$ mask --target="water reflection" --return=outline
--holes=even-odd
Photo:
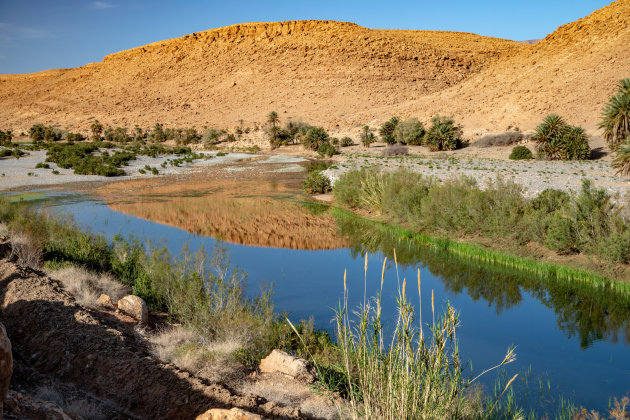
[[[238,179],[223,177],[193,176],[182,181],[170,182],[161,179],[110,184],[100,189],[99,193],[113,210],[141,218],[176,227],[199,235],[208,236],[232,243],[245,245],[310,250],[318,250],[344,248],[347,242],[338,235],[335,221],[330,215],[321,213],[316,206],[305,207],[299,204],[302,175],[287,173],[267,174],[263,176],[249,175],[239,175]]]
[[[351,252],[355,257],[365,251],[372,253],[380,252],[392,259],[395,247],[399,264],[411,266],[420,263],[435,276],[439,277],[447,289],[457,294],[466,293],[475,301],[483,299],[499,314],[505,310],[518,306],[523,300],[525,292],[535,297],[555,313],[558,327],[570,338],[577,336],[582,348],[589,348],[595,341],[602,340],[616,343],[622,339],[625,345],[630,343],[630,297],[609,291],[595,288],[578,282],[544,279],[530,274],[495,266],[480,264],[418,244],[412,240],[401,238],[384,229],[380,229],[378,224],[364,220],[336,214],[336,218],[341,234],[348,239]]]

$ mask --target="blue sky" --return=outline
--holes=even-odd
[[[522,1],[470,0],[432,1],[418,0],[288,1],[282,0],[267,2],[245,0],[218,1],[80,0],[0,0],[0,74],[33,72],[53,68],[74,67],[101,60],[107,54],[161,40],[241,22],[316,19],[349,21],[371,28],[443,30],[471,32],[483,35],[518,40],[541,38],[561,25],[585,16],[610,3],[610,0],[537,0]]]

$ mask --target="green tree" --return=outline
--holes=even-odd
[[[617,150],[616,155],[612,163],[613,168],[617,169],[616,173],[617,175],[628,176],[630,175],[630,137],[628,137],[625,142],[621,143]]]
[[[399,122],[399,120],[397,117],[393,116],[381,126],[379,130],[379,134],[382,140],[386,143],[390,145],[396,143],[396,138],[394,133]]]
[[[103,125],[97,120],[95,120],[90,126],[90,130],[92,134],[92,139],[93,141],[97,141],[101,139],[101,135],[103,132]]]
[[[329,136],[327,132],[321,127],[311,127],[305,134],[302,140],[302,143],[304,147],[311,150],[316,151],[325,143],[329,143]]]
[[[425,129],[421,122],[416,118],[411,118],[404,121],[398,123],[395,129],[394,135],[396,141],[403,144],[416,145],[421,145],[423,141],[423,137],[425,136]]]
[[[461,147],[463,131],[461,126],[455,124],[454,120],[450,117],[443,117],[436,115],[431,120],[432,125],[426,133],[425,138],[425,143],[429,146],[432,151],[438,151],[453,150]]]
[[[569,125],[557,114],[550,114],[538,125],[531,139],[538,143],[537,150],[540,155],[552,160],[581,160],[588,159],[591,153],[588,141],[588,137],[582,128]]]
[[[610,98],[609,102],[605,106],[599,128],[603,130],[603,135],[608,144],[612,149],[616,149],[630,134],[630,78],[619,81],[617,93]]]
[[[362,130],[361,134],[360,135],[360,140],[364,147],[365,147],[369,148],[372,143],[376,142],[376,138],[371,128],[367,125],[365,125]]]

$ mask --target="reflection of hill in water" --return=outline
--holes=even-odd
[[[347,245],[337,234],[337,229],[334,219],[329,215],[317,215],[295,200],[300,186],[290,175],[278,174],[259,179],[215,179],[209,180],[197,177],[162,185],[159,180],[126,182],[107,185],[100,191],[112,209],[141,218],[177,227],[196,234],[214,237],[228,242],[246,245],[310,250],[343,248]]]
[[[418,244],[411,240],[398,237],[377,223],[335,213],[342,234],[349,240],[351,252],[358,254],[365,250],[371,253],[379,251],[392,260],[395,247],[398,261],[403,266],[421,264],[442,281],[446,288],[456,293],[466,292],[474,300],[485,299],[498,313],[519,305],[523,299],[523,293],[529,293],[555,312],[559,328],[566,333],[568,337],[579,336],[582,348],[587,348],[596,341],[601,340],[616,342],[621,338],[626,344],[630,344],[630,297],[575,282],[546,279],[501,267],[480,264]]]

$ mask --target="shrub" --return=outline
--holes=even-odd
[[[340,142],[340,146],[343,147],[348,147],[353,145],[354,144],[352,139],[350,137],[344,136],[346,137],[341,138]]]
[[[46,169],[50,169],[50,168],[49,164],[40,162],[36,164],[35,168],[37,169],[41,168]]]
[[[363,146],[369,148],[372,143],[376,142],[376,139],[371,129],[368,125],[365,125],[362,130],[361,134],[360,135],[360,140]]]
[[[13,138],[12,131],[10,130],[5,131],[1,130],[0,131],[0,146],[6,146],[10,145]]]
[[[303,188],[306,193],[311,194],[323,194],[331,191],[331,184],[329,178],[324,175],[321,171],[312,171],[309,175],[303,182]]]
[[[587,136],[582,128],[568,125],[561,117],[555,114],[549,114],[536,129],[531,139],[538,143],[537,149],[540,156],[553,160],[575,160],[588,159],[590,156],[590,149]]]
[[[529,148],[528,148],[524,146],[517,146],[515,147],[514,147],[509,157],[509,159],[514,160],[524,160],[533,159],[533,155]]]
[[[616,94],[611,97],[602,114],[602,118],[599,127],[603,132],[604,137],[608,144],[612,149],[616,149],[630,134],[630,78],[619,81],[618,90]]]
[[[47,142],[53,142],[60,141],[63,136],[63,132],[55,127],[49,126],[45,126],[42,124],[35,124],[29,129],[29,134],[31,138],[34,142],[46,141]]]
[[[79,133],[74,133],[68,132],[65,137],[65,139],[69,142],[77,142],[84,141],[86,137]]]
[[[220,130],[213,128],[206,128],[203,132],[201,136],[201,141],[206,145],[212,145],[217,143],[220,142],[222,136],[225,133]]]
[[[398,118],[394,116],[387,121],[381,126],[379,130],[379,134],[382,140],[387,144],[393,144],[397,141],[394,133],[399,122]]]
[[[336,148],[330,143],[329,142],[325,142],[318,147],[317,151],[319,155],[324,156],[332,157],[333,155],[338,154],[338,152]]]
[[[432,125],[426,133],[425,138],[425,143],[429,146],[432,151],[438,151],[453,150],[461,147],[463,131],[461,125],[456,125],[453,119],[449,117],[441,117],[438,114],[431,119]]]
[[[382,152],[382,156],[398,156],[407,155],[408,153],[408,148],[400,143],[396,143],[396,144],[386,146],[383,150]]]
[[[413,145],[421,145],[425,134],[425,130],[423,125],[417,118],[411,118],[404,121],[398,123],[395,129],[394,135],[397,142],[404,144]]]
[[[327,132],[321,127],[311,127],[305,134],[302,140],[302,143],[305,148],[310,150],[317,151],[319,147],[325,143],[329,143],[329,136]]]
[[[473,145],[480,148],[500,146],[507,146],[512,145],[518,143],[523,140],[524,136],[521,132],[514,131],[512,132],[507,132],[500,134],[487,135],[483,137],[476,141]]]
[[[159,142],[157,143],[165,142],[167,139],[167,135],[164,130],[162,124],[158,123],[156,123],[153,129],[149,132],[148,137],[151,142]]]

